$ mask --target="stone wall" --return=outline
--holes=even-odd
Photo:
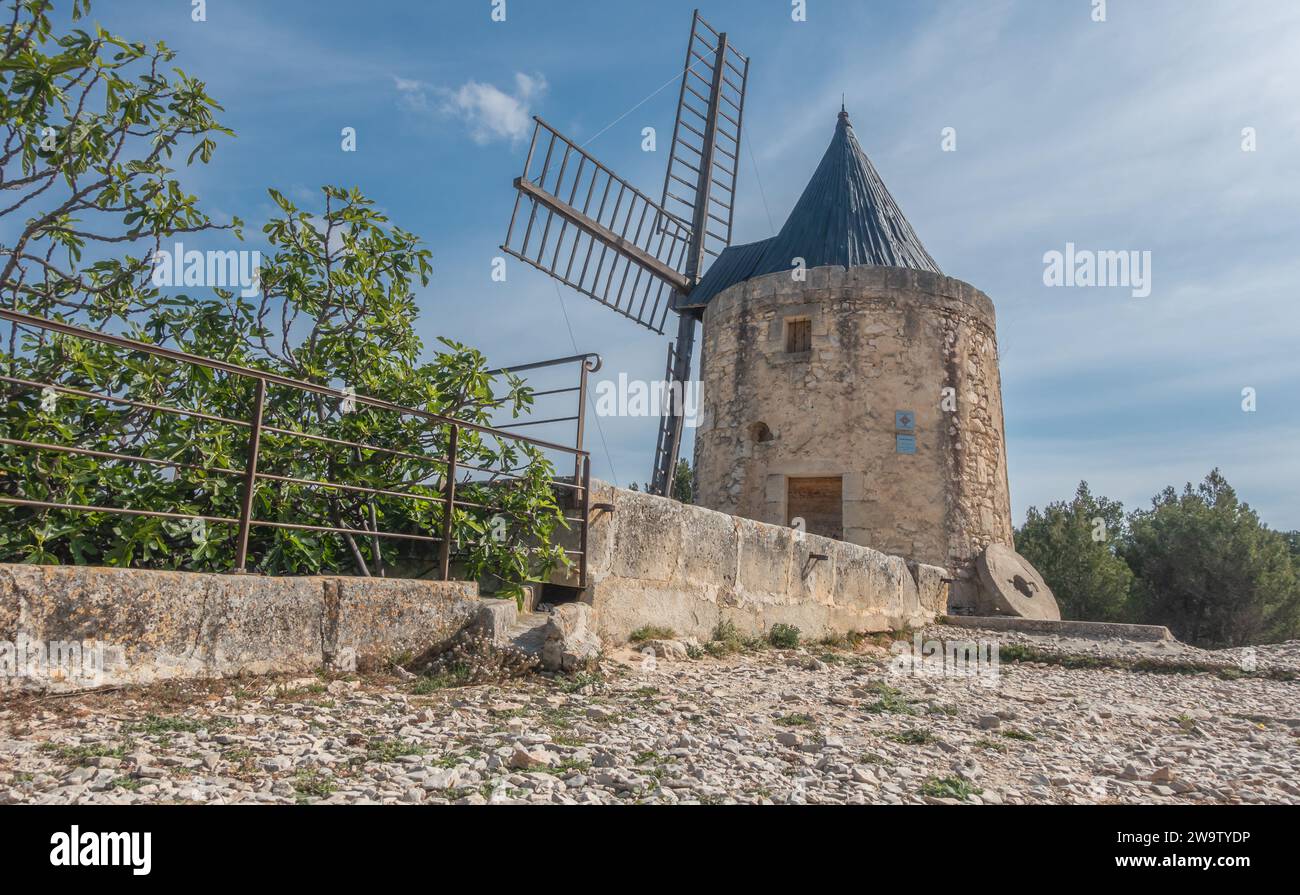
[[[738,284],[714,298],[705,311],[702,357],[703,417],[696,434],[697,500],[702,506],[774,524],[788,526],[787,483],[791,477],[842,477],[844,537],[847,541],[950,569],[962,588],[974,579],[972,561],[988,543],[1013,543],[993,305],[986,295],[959,280],[922,271],[869,267],[808,270],[805,283],[782,271]],[[801,317],[812,321],[811,351],[786,353],[785,322]],[[896,451],[896,410],[915,413],[916,454]],[[942,407],[944,387],[955,388],[956,411]]]
[[[96,642],[107,646],[106,667],[94,686],[146,683],[164,679],[314,671],[324,666],[344,670],[377,665],[401,655],[416,655],[444,643],[474,620],[479,604],[474,583],[352,578],[279,578],[65,566],[0,565],[0,650],[4,645]],[[0,668],[0,688],[77,685],[56,676],[6,676]]]
[[[892,630],[927,623],[946,611],[947,587],[943,568],[913,564],[862,546],[796,533],[788,527],[761,523],[593,481],[592,504],[611,504],[614,510],[593,510],[589,539],[589,586],[585,599],[592,604],[597,632],[607,644],[625,642],[633,631],[645,625],[670,626],[679,636],[707,640],[721,620],[731,620],[741,632],[758,635],[778,623],[795,624],[806,636]]]
[[[484,613],[474,583],[328,577],[280,578],[67,566],[0,565],[0,689],[59,689],[142,684],[168,679],[363,669],[438,649],[470,625],[481,625]],[[946,570],[851,544],[592,482],[587,602],[591,604],[595,630],[607,645],[625,642],[633,631],[647,625],[671,627],[679,636],[707,640],[721,621],[732,621],[743,634],[761,634],[779,622],[796,626],[807,636],[892,630],[925,624],[947,611]],[[75,644],[87,651],[92,643],[107,647],[106,661],[93,680],[71,679],[56,670],[28,676],[14,667],[16,650]],[[565,547],[578,548],[578,531],[570,530]]]

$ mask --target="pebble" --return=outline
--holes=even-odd
[[[970,679],[891,671],[886,648],[866,646],[857,651],[812,647],[799,654],[769,650],[730,658],[689,660],[670,647],[658,662],[606,660],[600,678],[576,691],[568,679],[539,676],[418,696],[410,682],[391,677],[347,680],[289,679],[234,698],[223,682],[180,684],[196,697],[177,706],[139,690],[60,700],[56,711],[6,703],[0,714],[0,803],[58,803],[603,804],[1068,803],[1300,803],[1300,757],[1294,681],[1184,673],[1154,675],[1117,669],[1003,662],[992,686]],[[935,626],[924,636],[1021,642],[1072,655],[1148,656],[1157,651],[1149,644],[1040,638]],[[1251,658],[1262,668],[1300,670],[1300,643],[1257,647]],[[1159,651],[1168,657],[1235,662],[1240,650],[1210,654],[1170,642]],[[141,730],[150,715],[186,721],[158,734]],[[944,783],[965,782],[966,800],[933,792]]]

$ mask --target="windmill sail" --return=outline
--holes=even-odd
[[[690,374],[699,309],[689,298],[706,267],[731,244],[749,60],[729,43],[727,34],[716,30],[694,11],[662,197],[657,203],[538,117],[522,175],[514,180],[517,197],[502,250],[661,335],[670,311],[678,316],[676,340],[669,348],[669,395],[682,394]],[[684,408],[673,405],[661,420],[652,473],[652,491],[666,494],[681,446]]]
[[[691,228],[542,120],[538,117],[523,175],[514,182],[518,194],[503,250],[661,335],[675,294],[688,292],[692,284],[684,273],[691,243]]]
[[[726,34],[718,32],[695,11],[686,54],[676,118],[661,205],[700,230],[699,257],[696,268],[687,272],[696,278],[703,273],[703,267],[731,244],[744,108],[749,60],[728,42]]]
[[[695,11],[682,79],[678,110],[664,190],[664,207],[690,217],[692,238],[684,269],[693,290],[711,257],[716,257],[730,245],[749,60],[731,46],[726,33],[716,31]],[[652,470],[651,491],[661,495],[669,494],[683,435],[683,409],[670,400],[669,412],[661,418]],[[690,375],[698,310],[693,308],[687,291],[674,296],[674,310],[678,312],[678,335],[670,350],[670,395],[682,395]]]

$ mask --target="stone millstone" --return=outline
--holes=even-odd
[[[979,574],[983,600],[997,613],[1031,619],[1048,620],[1061,620],[1060,611],[1052,592],[1036,569],[1025,559],[1009,547],[1001,544],[992,544],[981,554],[976,563]]]

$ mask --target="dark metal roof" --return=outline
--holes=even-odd
[[[803,258],[808,269],[823,266],[877,266],[909,268],[942,273],[920,241],[856,139],[846,112],[841,111],[833,140],[813,176],[777,237],[724,250],[681,307],[700,307],[728,287],[751,278],[792,268],[794,258]]]
[[[765,240],[726,248],[713,263],[701,281],[680,306],[687,307],[701,307],[716,295],[732,285],[750,278],[767,250],[775,242],[776,236]]]

